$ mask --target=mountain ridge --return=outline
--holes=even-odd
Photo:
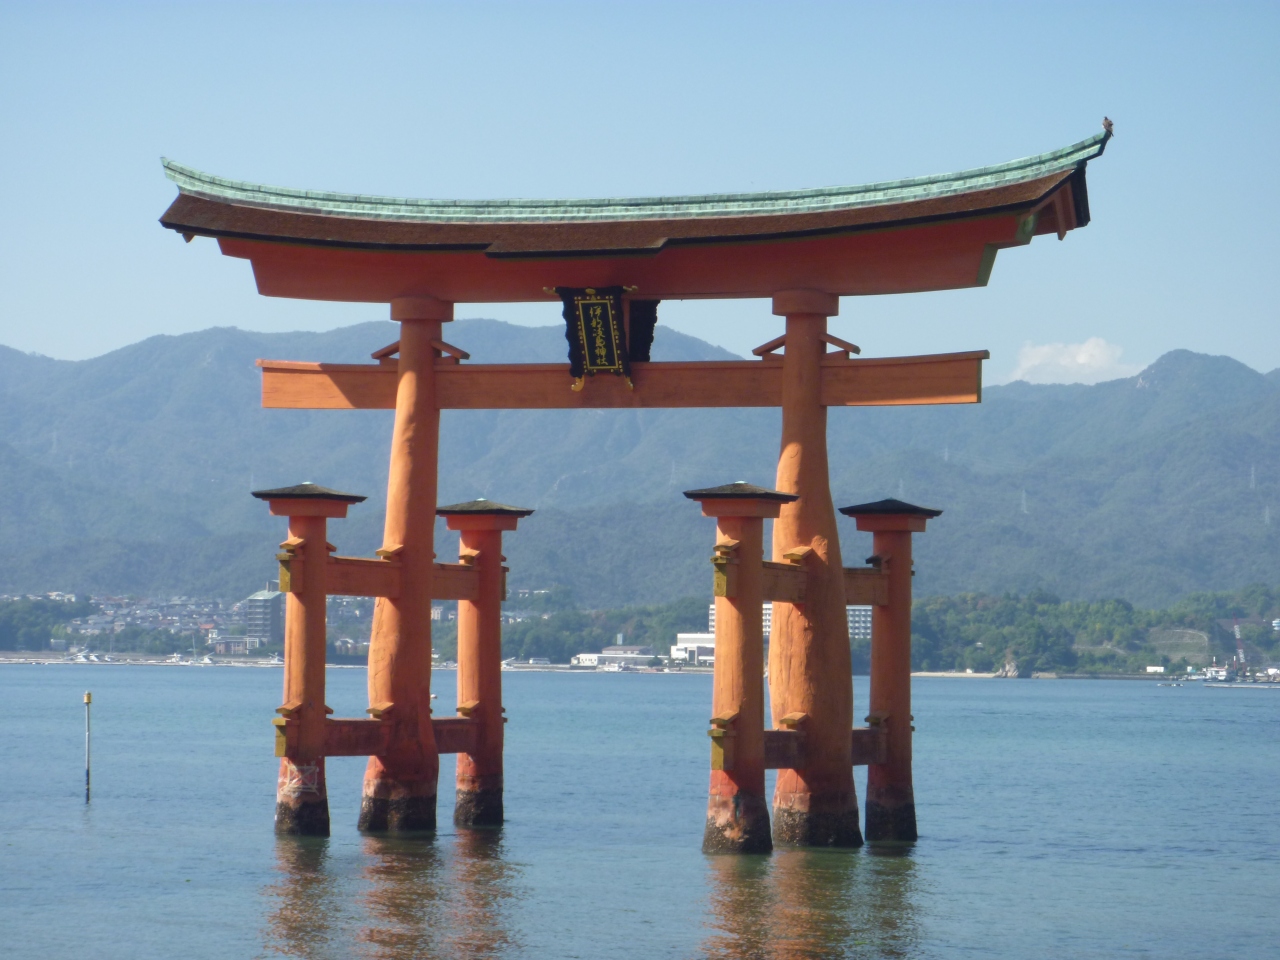
[[[946,510],[918,542],[918,593],[1043,589],[1081,599],[1115,596],[1146,604],[1170,602],[1193,590],[1228,589],[1275,578],[1280,466],[1280,371],[1262,374],[1232,359],[1175,350],[1137,375],[1090,386],[1014,383],[986,388],[979,406],[839,409],[828,411],[832,488],[838,504],[897,495]],[[380,542],[391,420],[390,411],[262,411],[256,358],[360,362],[397,335],[394,323],[374,321],[323,333],[261,334],[226,326],[183,335],[154,337],[86,361],[61,361],[0,347],[0,477],[11,496],[0,503],[0,591],[72,590],[237,597],[271,575],[280,528],[247,491],[309,479],[370,496],[330,537],[344,552],[369,554]],[[484,496],[538,509],[507,542],[514,586],[568,585],[588,608],[657,601],[702,591],[711,526],[679,496],[681,490],[738,478],[773,486],[780,418],[776,409],[581,411],[446,411],[442,414],[440,500],[447,503]],[[490,320],[462,320],[447,335],[480,362],[562,362],[563,327],[519,327]],[[654,359],[729,359],[730,352],[659,326]],[[862,557],[863,538],[842,525],[847,563]],[[445,558],[454,547],[443,535],[436,553]]]

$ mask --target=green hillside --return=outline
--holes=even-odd
[[[1140,605],[1162,606],[1193,592],[1275,581],[1280,564],[1280,376],[1260,374],[1233,360],[1175,350],[1135,377],[1092,386],[1016,384],[987,388],[980,406],[831,410],[832,485],[838,504],[893,495],[946,510],[918,542],[918,595],[1047,591],[1068,599],[1121,598]],[[0,592],[38,591],[243,596],[270,576],[282,528],[248,490],[308,480],[369,495],[348,520],[331,524],[331,538],[344,552],[367,553],[379,545],[391,419],[388,411],[263,411],[255,358],[358,361],[397,336],[394,324],[374,322],[324,333],[259,334],[227,328],[148,340],[82,363],[0,352]],[[514,587],[566,586],[584,609],[661,603],[702,590],[713,527],[679,491],[739,479],[772,485],[779,421],[776,410],[628,411],[449,411],[442,416],[441,502],[484,496],[538,509],[506,543]],[[480,361],[557,361],[565,351],[562,330],[474,320],[453,323],[448,336]],[[721,349],[660,326],[654,359],[725,358]],[[846,563],[869,554],[869,539],[842,519]],[[455,548],[442,536],[441,559]]]

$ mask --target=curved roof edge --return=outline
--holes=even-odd
[[[379,197],[266,186],[209,175],[162,158],[166,175],[183,194],[237,205],[335,217],[428,223],[529,223],[670,220],[826,212],[938,198],[1029,181],[1083,167],[1087,161],[1101,155],[1112,134],[1108,126],[1103,132],[1067,147],[1031,157],[960,172],[854,186],[771,192],[639,198],[545,200],[529,199],[489,200],[440,200]]]

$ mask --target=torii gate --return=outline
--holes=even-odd
[[[322,764],[325,754],[369,755],[360,821],[363,830],[412,831],[434,829],[439,753],[461,751],[471,772],[484,766],[480,742],[498,743],[498,768],[461,782],[458,823],[501,822],[500,700],[460,699],[460,718],[430,719],[430,599],[456,596],[478,604],[468,648],[479,651],[499,600],[500,548],[487,541],[458,564],[436,564],[433,551],[440,410],[470,409],[781,406],[782,432],[773,538],[773,566],[803,561],[803,580],[772,574],[764,599],[775,600],[769,660],[771,710],[783,745],[789,718],[803,718],[804,750],[780,761],[771,838],[789,844],[851,846],[862,843],[854,785],[853,700],[845,604],[859,600],[889,607],[884,578],[851,576],[843,567],[828,477],[827,407],[980,402],[983,352],[853,360],[858,348],[826,332],[842,297],[984,286],[999,250],[1089,223],[1085,169],[1112,135],[1106,120],[1103,133],[1051,153],[966,172],[846,188],[648,199],[468,201],[406,200],[276,188],[222,179],[163,161],[180,194],[160,221],[186,238],[215,237],[223,254],[250,260],[260,294],[305,299],[388,303],[401,338],[364,365],[260,361],[266,408],[395,409],[383,549],[378,560],[326,557],[315,520],[344,514],[350,495],[294,488],[262,494],[313,534],[286,540],[285,563],[312,572],[290,579],[299,625],[324,592],[377,595],[369,661],[370,720],[326,720],[321,681],[281,708],[279,831],[329,833]],[[621,345],[631,356],[630,378],[599,375],[575,382],[566,364],[473,364],[441,334],[457,303],[557,301],[565,290],[623,288]],[[679,363],[648,362],[648,345],[629,324],[630,305],[642,299],[650,312],[663,299],[770,298],[786,332],[754,351],[756,360]],[[880,839],[914,839],[914,810],[908,828],[883,827]],[[860,761],[890,769],[880,738]],[[483,505],[462,504],[450,518],[486,516]],[[488,529],[514,529],[514,514],[506,522],[470,521]],[[459,682],[486,666],[476,661],[459,669]],[[905,643],[899,623],[882,642]],[[908,510],[897,530],[916,530]],[[305,755],[321,759],[304,768],[294,761]],[[729,838],[721,849],[749,849]]]

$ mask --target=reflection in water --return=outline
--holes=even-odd
[[[910,957],[918,940],[914,906],[913,862],[909,850],[877,850],[866,848],[860,851],[778,850],[770,857],[716,857],[708,859],[710,894],[706,923],[710,931],[700,953],[712,960],[804,960],[835,957]]]
[[[518,946],[506,922],[505,909],[514,896],[514,882],[519,869],[504,859],[500,832],[495,830],[459,830],[456,840],[455,873],[453,882],[458,894],[451,903],[451,938],[458,956],[472,958],[496,958]]]
[[[445,957],[441,942],[446,933],[448,887],[442,855],[436,843],[420,838],[366,837],[363,842],[366,865],[363,873],[370,887],[361,900],[367,909],[358,938],[363,943],[362,955],[383,960]]]
[[[328,839],[315,837],[280,837],[276,845],[277,866],[281,874],[279,882],[263,891],[275,904],[267,916],[266,946],[270,950],[288,956],[315,958],[343,955],[343,950],[334,949],[335,926],[339,919],[340,898],[337,889],[337,882],[328,864]]]
[[[518,947],[509,931],[507,902],[513,897],[513,882],[519,869],[504,860],[499,831],[460,831],[456,837],[427,840],[422,838],[366,837],[361,841],[360,866],[354,878],[331,858],[327,839],[282,837],[276,846],[280,881],[263,891],[271,902],[265,945],[270,952],[298,958],[367,957],[371,960],[418,960],[424,958],[495,958],[512,952]]]

